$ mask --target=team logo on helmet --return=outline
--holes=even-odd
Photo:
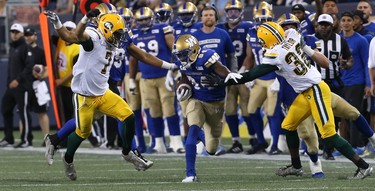
[[[111,22],[107,21],[104,23],[104,27],[108,30],[112,31],[112,30],[114,26]]]

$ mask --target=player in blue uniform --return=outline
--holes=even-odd
[[[174,38],[176,39],[180,36],[184,34],[191,34],[201,27],[201,23],[197,23],[197,16],[198,10],[196,6],[192,3],[190,2],[185,2],[179,6],[178,9],[177,14],[177,18],[172,24],[174,33]],[[165,85],[168,91],[174,91],[174,87],[175,81],[174,72],[170,70],[167,75],[166,78]],[[188,131],[188,127],[187,122],[185,117],[186,115],[185,110],[186,112],[186,102],[179,102],[181,109],[181,110],[183,117],[183,123],[185,135],[184,140],[186,140],[186,138]],[[177,79],[178,81],[179,76],[177,73]]]
[[[229,76],[229,78],[240,74],[232,73],[220,62],[219,55],[213,50],[200,47],[198,41],[194,36],[186,34],[179,37],[174,44],[174,53],[180,62],[177,62],[178,65],[182,74],[181,81],[190,81],[192,85],[187,89],[182,89],[188,85],[186,84],[180,84],[177,89],[177,98],[181,101],[186,101],[188,102],[186,111],[189,128],[187,139],[185,144],[186,150],[186,178],[181,181],[184,182],[196,182],[197,180],[195,168],[196,154],[196,143],[199,138],[201,128],[204,128],[205,134],[205,139],[201,139],[205,144],[208,154],[213,155],[216,153],[222,132],[223,125],[221,120],[224,112],[224,101],[226,92],[225,87],[218,87],[210,86],[205,83],[206,75],[218,75],[221,77]]]
[[[251,120],[247,111],[247,107],[249,99],[249,91],[246,85],[241,85],[229,86],[228,89],[226,101],[225,118],[230,130],[232,137],[233,144],[231,148],[226,151],[232,153],[239,153],[243,151],[242,145],[240,141],[239,128],[239,118],[237,112],[237,107],[240,106],[241,112],[242,117],[246,123],[250,137],[253,138],[255,137],[255,131],[251,125]],[[253,25],[251,22],[243,21],[243,5],[240,1],[236,0],[229,0],[225,6],[225,10],[227,21],[228,22],[217,24],[216,27],[223,29],[227,31],[232,41],[235,48],[235,55],[237,58],[238,63],[239,73],[245,71],[245,65],[244,60],[246,56],[246,36],[249,30]],[[240,98],[238,104],[238,96]]]
[[[282,120],[283,116],[282,114],[280,105],[278,101],[278,91],[271,91],[270,88],[272,84],[277,83],[275,80],[277,75],[273,72],[256,79],[253,83],[250,93],[250,97],[247,109],[250,114],[250,117],[257,134],[258,143],[251,148],[251,149],[247,151],[247,154],[254,154],[260,151],[264,151],[268,146],[268,144],[264,138],[263,133],[263,121],[260,115],[260,111],[263,104],[264,113],[267,117],[269,122],[272,139],[272,145],[269,154],[280,154],[281,152],[277,146],[280,134],[282,134],[281,125]],[[273,12],[268,9],[259,9],[254,15],[255,26],[249,30],[247,37],[248,47],[247,56],[253,56],[253,59],[250,59],[252,66],[260,65],[262,61],[263,57],[264,50],[258,42],[257,31],[258,26],[264,22],[273,20]]]
[[[175,96],[174,92],[168,91],[165,86],[165,77],[168,71],[168,70],[159,68],[146,64],[142,61],[138,64],[136,59],[132,59],[135,57],[130,57],[130,63],[129,67],[130,73],[130,79],[135,79],[135,70],[131,70],[139,66],[142,76],[140,82],[142,87],[148,87],[146,88],[141,88],[141,94],[150,109],[150,112],[154,129],[154,131],[150,130],[151,135],[155,138],[155,150],[159,153],[166,153],[167,151],[164,142],[164,124],[163,117],[165,117],[168,125],[170,136],[170,147],[177,153],[184,153],[179,124],[179,117],[178,117],[175,105]],[[162,60],[170,60],[172,51],[174,38],[172,33],[173,31],[172,27],[166,24],[153,24],[154,13],[147,7],[142,7],[135,13],[135,17],[137,28],[133,30],[134,37],[133,40],[138,47]]]
[[[201,14],[202,27],[192,34],[192,35],[198,39],[199,45],[203,48],[208,48],[214,50],[220,57],[220,62],[229,68],[233,72],[237,72],[238,66],[237,58],[235,55],[235,49],[233,45],[232,41],[226,31],[215,26],[218,19],[216,7],[212,6],[207,6],[202,9]],[[226,151],[221,146],[217,154],[217,155],[224,154]]]

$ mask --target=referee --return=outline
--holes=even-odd
[[[320,48],[321,53],[323,53],[330,61],[328,69],[322,68],[318,65],[315,66],[322,75],[322,79],[330,86],[331,91],[341,96],[343,95],[344,82],[341,79],[341,68],[349,68],[353,62],[350,49],[345,39],[339,35],[333,32],[333,18],[328,14],[323,14],[318,17],[318,24],[316,30],[315,37],[319,39],[317,48]],[[327,160],[335,160],[332,154],[333,150],[333,147],[324,147],[323,158]],[[336,129],[338,126],[339,119],[335,119],[336,125]]]

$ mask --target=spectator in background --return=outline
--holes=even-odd
[[[79,49],[79,45],[70,43],[64,41],[60,38],[58,38],[56,50],[56,62],[58,70],[58,75],[55,82],[56,86],[59,90],[62,96],[62,102],[64,114],[64,120],[61,122],[65,123],[66,120],[74,117],[72,98],[73,94],[71,88],[71,80],[73,76],[72,73],[73,66],[78,59]],[[76,24],[72,21],[68,21],[63,24],[68,30],[72,30],[76,28]]]
[[[359,10],[355,10],[354,12],[353,10],[354,24],[354,31],[357,32],[367,39],[367,40],[370,44],[371,39],[374,37],[374,33],[373,33],[369,31],[364,27],[363,28],[363,24],[368,22],[366,18],[364,18],[364,14],[363,11]]]
[[[32,84],[33,79],[32,72],[33,63],[30,61],[29,48],[24,39],[24,29],[22,25],[15,23],[10,27],[10,36],[11,40],[8,64],[8,70],[7,85],[5,93],[2,99],[1,109],[4,122],[4,131],[5,135],[4,139],[0,141],[0,147],[10,146],[14,144],[13,129],[13,111],[16,106],[22,123],[23,129],[21,136],[21,142],[15,146],[16,148],[23,147],[28,147],[32,145],[32,139],[33,139],[30,128],[31,128],[31,118],[29,110],[29,94],[32,89]]]
[[[73,11],[73,4],[74,4],[73,0],[57,0],[56,7],[55,13],[56,12],[58,14],[65,14],[72,13]]]
[[[0,18],[1,16],[5,17],[6,15],[6,6],[7,0],[0,0]]]
[[[342,74],[341,78],[344,84],[343,94],[343,98],[360,111],[362,111],[362,102],[364,96],[369,96],[370,90],[370,85],[368,69],[367,61],[368,61],[369,48],[369,44],[367,40],[363,36],[358,33],[354,31],[354,15],[350,12],[343,12],[341,19],[341,23],[342,33],[340,34],[347,42],[352,52],[353,62],[354,60],[352,67],[342,70]],[[358,128],[354,127],[351,120],[349,126],[350,135],[350,139],[349,141],[354,148],[356,148],[357,154],[360,155],[365,151],[365,144],[364,140],[363,135],[358,132]]]
[[[34,92],[30,92],[30,102],[31,110],[37,114],[39,122],[43,135],[48,134],[50,129],[49,122],[49,118],[47,114],[50,99],[48,89],[46,83],[42,80],[48,77],[45,57],[44,50],[37,45],[37,35],[36,31],[32,28],[26,28],[24,33],[25,41],[30,47],[33,57],[33,63],[34,67],[38,67],[38,65],[42,68],[39,73],[34,70],[33,71],[34,80],[33,85]]]
[[[323,13],[330,14],[338,14],[339,12],[337,5],[337,0],[322,0],[323,8]]]
[[[375,34],[375,23],[371,22],[370,16],[372,15],[372,8],[371,4],[369,0],[360,0],[358,4],[357,5],[357,10],[360,10],[364,12],[364,18],[367,19],[368,22],[367,22],[363,24],[364,28],[373,33],[374,36]]]

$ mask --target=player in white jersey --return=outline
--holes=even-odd
[[[116,118],[123,123],[121,129],[123,145],[122,155],[123,159],[134,164],[137,170],[145,170],[152,166],[153,162],[143,158],[141,154],[136,150],[131,149],[135,126],[134,114],[127,103],[121,97],[109,90],[107,82],[109,77],[109,72],[117,48],[124,48],[133,56],[154,66],[170,69],[175,68],[174,64],[167,63],[151,55],[146,53],[134,45],[125,26],[123,18],[117,14],[106,14],[100,17],[97,29],[86,28],[86,24],[93,18],[97,17],[101,12],[97,9],[93,9],[86,14],[78,24],[76,30],[72,31],[68,31],[61,23],[59,18],[54,12],[46,11],[45,13],[53,24],[59,36],[65,41],[71,43],[76,43],[81,45],[79,58],[73,69],[72,89],[74,93],[74,103],[76,119],[76,131],[69,135],[67,149],[63,160],[67,177],[72,180],[76,180],[77,177],[73,162],[74,155],[82,141],[88,137],[91,131],[91,125],[96,112],[103,113]]]
[[[248,72],[242,73],[238,83],[245,83],[258,77],[274,71],[279,75],[285,78],[288,82],[298,94],[291,106],[282,124],[284,130],[287,138],[288,147],[291,155],[292,165],[280,168],[276,173],[278,175],[293,174],[299,176],[303,174],[301,163],[299,157],[299,138],[296,130],[299,124],[310,115],[312,115],[323,140],[327,144],[332,145],[346,157],[352,161],[358,168],[352,179],[363,179],[372,174],[373,168],[355,153],[352,149],[350,144],[336,133],[333,114],[331,104],[331,93],[327,84],[321,79],[321,75],[314,66],[313,66],[305,59],[305,54],[323,66],[327,66],[329,62],[325,56],[305,45],[299,33],[293,29],[286,30],[284,36],[284,31],[281,26],[273,22],[266,22],[259,27],[257,33],[259,39],[259,43],[266,49],[262,63]],[[234,80],[225,79],[226,85],[237,84]]]

